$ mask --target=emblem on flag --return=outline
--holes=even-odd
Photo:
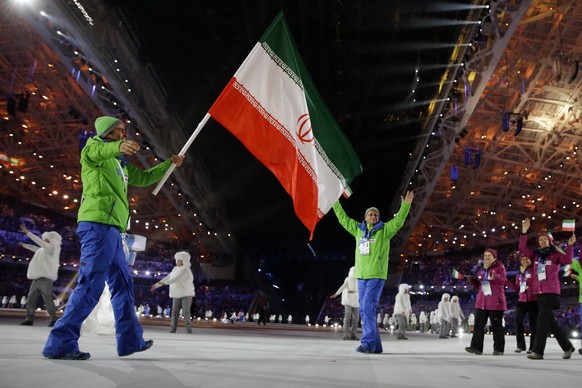
[[[312,128],[309,116],[309,114],[302,114],[298,120],[297,119],[298,129],[296,133],[299,139],[303,144],[312,143],[314,139]]]

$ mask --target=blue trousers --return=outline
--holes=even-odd
[[[107,281],[111,294],[111,300],[114,313],[118,355],[123,356],[139,351],[145,347],[143,332],[136,315],[134,308],[134,283],[123,250],[120,233],[118,229],[112,226],[93,222],[80,222],[77,231],[81,244],[80,267],[77,286],[69,298],[64,314],[56,323],[50,333],[42,353],[45,356],[58,356],[79,351],[78,341],[82,324],[97,304]]]
[[[358,279],[358,284],[360,312],[362,327],[361,345],[365,350],[376,353],[382,353],[383,349],[378,328],[376,321],[376,315],[377,307],[385,283],[384,279],[375,278],[373,279]]]

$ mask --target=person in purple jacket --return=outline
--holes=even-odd
[[[527,233],[531,223],[527,217],[522,223],[522,232],[519,242],[519,250],[534,262],[534,270],[537,276],[539,284],[539,290],[536,295],[539,308],[536,337],[532,348],[533,352],[526,357],[533,359],[543,359],[548,333],[553,334],[564,352],[562,358],[569,359],[575,350],[571,342],[559,326],[556,321],[552,310],[558,307],[560,303],[560,284],[558,273],[561,265],[571,264],[573,255],[573,248],[576,238],[574,234],[569,238],[565,254],[558,248],[551,244],[552,240],[548,233],[540,233],[537,237],[538,248],[533,251],[527,247]]]
[[[493,355],[503,355],[505,344],[503,321],[503,316],[506,309],[506,300],[504,290],[506,279],[506,270],[502,262],[497,259],[497,251],[493,249],[486,249],[483,255],[484,265],[484,269],[479,271],[476,277],[470,276],[466,276],[469,281],[478,291],[476,301],[475,324],[470,346],[465,348],[467,352],[479,355],[483,353],[485,327],[488,317],[491,322],[491,330],[493,333]]]
[[[534,344],[537,330],[538,308],[536,293],[539,293],[539,284],[535,270],[529,257],[525,255],[521,255],[519,273],[516,275],[515,282],[508,281],[506,285],[510,288],[518,292],[518,300],[515,318],[517,347],[515,352],[520,353],[526,350],[524,323],[525,316],[527,313],[531,332],[530,345],[527,354],[533,353],[532,349]]]

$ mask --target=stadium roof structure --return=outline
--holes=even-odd
[[[582,210],[582,174],[580,153],[582,144],[582,75],[579,70],[582,48],[582,3],[575,2],[523,1],[505,3],[506,7],[491,14],[480,27],[478,38],[466,36],[465,41],[474,43],[459,60],[463,65],[458,74],[442,81],[454,81],[450,90],[444,90],[440,97],[447,98],[425,128],[426,141],[417,143],[416,158],[401,185],[414,187],[417,198],[406,230],[399,237],[399,251],[413,256],[428,252],[440,252],[454,247],[493,246],[516,241],[521,231],[521,219],[532,217],[532,230],[560,232],[563,219],[575,219],[579,227]]]

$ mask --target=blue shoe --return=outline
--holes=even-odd
[[[136,351],[136,352],[132,352],[124,354],[120,354],[119,356],[121,357],[128,356],[137,352],[141,352],[145,351],[152,347],[154,342],[153,340],[146,340],[145,343],[144,347],[139,350]]]
[[[91,358],[90,353],[83,352],[77,351],[78,352],[74,352],[63,355],[51,356],[43,356],[49,359],[70,360],[87,360]]]
[[[372,354],[373,352],[365,348],[361,345],[355,349],[356,352],[368,354]]]

